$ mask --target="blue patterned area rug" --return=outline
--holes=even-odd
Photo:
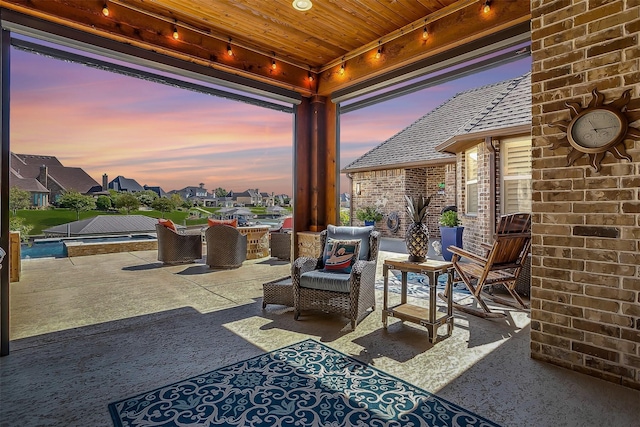
[[[427,276],[411,272],[409,272],[407,278],[407,295],[413,297],[425,299],[429,299],[429,280]],[[453,302],[459,302],[471,296],[471,294],[462,281],[453,283]],[[389,279],[389,292],[401,294],[401,271],[390,270]],[[444,292],[447,278],[446,274],[439,275],[436,290],[437,293]],[[381,276],[375,283],[375,289],[384,290],[384,280]]]
[[[115,427],[170,426],[324,426],[328,427],[375,426],[499,426],[489,420],[332,349],[314,340],[308,340],[146,393],[108,404]]]

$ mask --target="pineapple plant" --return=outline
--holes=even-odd
[[[405,241],[409,255],[409,262],[424,262],[429,248],[429,236],[428,227],[423,222],[426,216],[431,197],[426,198],[422,196],[414,198],[410,196],[404,196],[407,201],[407,210],[411,223],[407,228],[405,236]]]

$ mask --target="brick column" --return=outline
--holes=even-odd
[[[628,114],[636,128],[640,117],[640,0],[599,1],[571,0],[555,1],[531,0],[533,68],[532,82],[533,140],[533,229],[531,353],[532,357],[640,390],[640,257],[639,250],[640,228],[640,142],[626,141],[626,149],[633,158],[632,162],[615,159],[610,152],[605,155],[600,173],[593,171],[584,155],[572,166],[566,167],[570,146],[551,150],[550,144],[565,139],[565,134],[549,123],[570,118],[565,102],[570,101],[586,106],[591,99],[591,90],[596,88],[605,95],[606,103],[617,99],[625,89],[632,89]]]

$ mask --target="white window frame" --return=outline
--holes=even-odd
[[[501,211],[502,215],[516,212],[510,212],[508,208],[509,204],[507,199],[509,195],[507,191],[507,182],[522,181],[524,185],[528,186],[529,190],[529,196],[528,205],[523,208],[518,208],[517,212],[531,212],[531,201],[532,169],[530,161],[528,167],[522,169],[516,173],[510,173],[508,165],[510,158],[509,154],[512,149],[520,149],[519,154],[523,154],[521,148],[528,147],[530,160],[531,160],[531,154],[532,140],[528,135],[527,136],[512,138],[502,140],[500,145],[501,169]]]
[[[478,145],[465,151],[465,214],[470,215],[477,215],[479,207],[478,205],[479,199],[478,175],[479,165],[478,152],[479,154]],[[476,204],[474,209],[470,204],[470,199],[469,194],[473,191],[469,189],[475,186],[476,198],[475,196]],[[471,162],[475,162],[475,176],[471,176],[472,172],[469,166]]]

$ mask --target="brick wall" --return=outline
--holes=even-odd
[[[450,181],[455,181],[450,177],[455,175],[455,167],[447,174],[445,164],[426,168],[396,169],[354,173],[352,180],[352,198],[351,202],[352,220],[352,225],[363,225],[362,221],[357,220],[355,213],[358,209],[368,206],[375,206],[385,217],[376,224],[376,228],[384,237],[404,238],[407,225],[410,221],[406,209],[406,201],[403,195],[418,196],[424,196],[433,195],[427,215],[427,224],[431,237],[439,238],[438,219],[442,207],[453,204],[455,189],[455,184],[449,185],[446,180],[448,175]],[[395,234],[387,227],[386,222],[388,215],[393,212],[398,213],[400,218],[400,228]],[[445,183],[445,195],[438,195],[439,186],[441,182]],[[356,187],[360,183],[360,195],[356,194]]]
[[[465,227],[463,234],[463,247],[469,251],[478,254],[484,254],[484,250],[480,246],[481,243],[489,243],[492,236],[493,226],[490,220],[490,214],[491,210],[500,209],[496,206],[500,202],[496,197],[496,205],[492,204],[490,196],[492,191],[490,183],[489,151],[484,144],[479,142],[477,146],[478,152],[478,213],[467,213],[466,204],[466,195],[465,152],[457,153],[457,172],[458,189],[457,193],[459,218],[461,221],[461,225]],[[496,184],[500,179],[496,178]]]
[[[617,160],[607,152],[600,172],[594,172],[583,155],[573,166],[565,167],[569,148],[549,149],[550,144],[564,139],[566,134],[549,124],[555,121],[571,119],[564,102],[571,101],[586,106],[591,99],[591,91],[595,86],[605,95],[606,103],[617,99],[625,89],[632,89],[627,113],[634,127],[639,127],[640,109],[640,0],[564,0],[560,1],[532,0],[532,31],[533,73],[532,77],[533,147],[533,228],[531,353],[532,357],[640,390],[640,200],[640,142],[626,141],[626,149],[634,161]]]

